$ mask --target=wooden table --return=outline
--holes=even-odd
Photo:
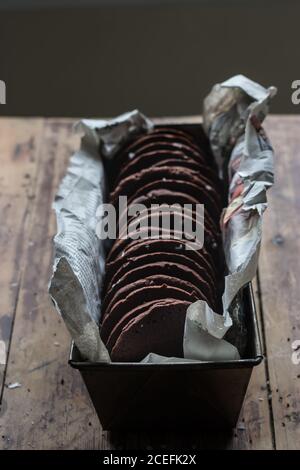
[[[52,264],[52,237],[56,230],[51,203],[72,151],[79,144],[79,137],[73,135],[71,119],[0,119],[0,212],[1,216],[0,235],[0,384],[2,388],[0,422],[0,447],[7,449],[110,449],[119,448],[166,449],[170,447],[254,449],[300,449],[300,364],[293,364],[292,357],[294,341],[300,340],[300,308],[299,267],[300,241],[300,116],[272,116],[267,119],[266,127],[276,152],[276,184],[269,194],[270,207],[265,215],[263,241],[259,266],[259,274],[255,283],[256,296],[266,360],[254,371],[237,428],[231,433],[225,434],[220,432],[192,434],[180,429],[172,434],[157,432],[150,435],[130,434],[114,434],[103,432],[78,372],[70,368],[67,363],[70,339],[64,325],[50,303],[47,290]],[[20,383],[20,387],[8,388],[13,383]]]

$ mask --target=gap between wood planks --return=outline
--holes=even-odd
[[[261,339],[263,348],[264,362],[264,366],[266,378],[267,393],[268,399],[269,410],[270,422],[270,426],[272,442],[273,449],[276,450],[276,442],[275,427],[273,410],[272,403],[272,391],[270,381],[270,377],[268,361],[267,340],[266,342],[265,327],[264,317],[263,300],[261,290],[259,267],[256,276],[257,287],[257,291],[258,307],[260,312],[261,328]]]
[[[6,120],[4,117],[4,121],[7,125],[7,138],[8,142],[13,145],[11,149],[8,146],[6,158],[11,150],[16,152],[28,145],[28,141],[16,140],[17,134],[19,138],[30,137],[29,141],[33,147],[29,149],[29,153],[28,160],[21,165],[17,171],[12,173],[8,179],[9,187],[14,187],[14,184],[19,184],[21,198],[25,198],[26,202],[23,206],[23,212],[18,234],[16,238],[22,237],[21,250],[19,257],[19,268],[17,272],[17,277],[14,281],[16,287],[10,311],[10,327],[8,339],[4,344],[5,363],[0,366],[0,412],[2,403],[9,361],[12,339],[15,323],[16,315],[23,275],[22,261],[29,233],[30,224],[30,220],[32,216],[32,198],[35,194],[36,180],[36,173],[38,162],[38,158],[44,132],[44,120],[37,118],[29,119],[27,127],[23,126],[21,133],[19,124],[20,120],[13,118]],[[26,189],[22,189],[23,185],[20,185],[20,178],[30,176],[31,180],[29,195]],[[11,193],[6,189],[3,193],[3,200]],[[27,134],[23,132],[23,127],[25,127]],[[32,160],[34,154],[36,159]],[[14,155],[9,157],[13,159]],[[31,162],[34,161],[34,166]],[[10,181],[13,176],[14,179]]]
[[[16,315],[21,285],[22,276],[23,270],[18,281],[17,291],[14,304],[10,334],[6,353],[6,363],[4,364],[2,378],[2,384],[0,384],[0,411],[1,409],[2,402],[4,390],[6,380],[6,376],[8,367],[10,351],[10,348],[13,334]]]

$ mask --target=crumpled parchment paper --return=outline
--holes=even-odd
[[[224,211],[222,221],[223,244],[228,273],[225,279],[225,287],[223,297],[223,316],[214,313],[206,303],[200,300],[190,305],[187,312],[184,340],[184,357],[212,360],[233,359],[240,357],[237,348],[223,338],[230,327],[236,328],[237,332],[235,343],[243,349],[244,345],[238,336],[244,325],[233,324],[229,310],[239,290],[252,280],[256,273],[262,233],[262,215],[267,206],[266,190],[273,184],[274,173],[273,166],[273,150],[263,130],[261,123],[267,114],[270,100],[276,93],[274,86],[267,89],[241,75],[237,75],[219,85],[215,85],[204,101],[203,124],[208,137],[222,177],[227,177],[229,182],[228,206]],[[236,322],[240,321],[237,315]]]

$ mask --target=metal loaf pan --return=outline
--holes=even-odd
[[[263,360],[259,335],[257,317],[251,284],[243,289],[242,301],[247,320],[248,337],[246,351],[243,359],[223,362],[206,362],[155,364],[129,363],[92,363],[81,360],[77,347],[72,342],[69,364],[80,372],[104,430],[173,429],[183,426],[190,428],[231,428],[235,426],[239,416],[253,368]],[[202,145],[206,140],[201,124],[172,124],[172,126],[189,131],[194,134]],[[171,124],[164,124],[165,128]]]

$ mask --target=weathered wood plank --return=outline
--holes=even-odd
[[[5,372],[5,366],[9,351],[9,345],[15,313],[23,267],[24,250],[26,241],[28,224],[32,205],[31,201],[35,191],[35,176],[37,155],[42,137],[43,119],[10,119],[0,118],[0,221],[0,256],[1,262],[0,281],[0,402],[2,393],[2,384]]]
[[[293,343],[300,340],[300,303],[299,286],[300,266],[299,262],[300,242],[299,232],[300,222],[300,201],[299,194],[300,172],[300,116],[274,117],[268,119],[266,127],[276,153],[276,181],[274,187],[269,193],[270,206],[265,216],[263,239],[260,261],[260,284],[262,296],[265,331],[274,418],[276,445],[278,449],[300,449],[300,364],[292,363]]]
[[[249,429],[249,441],[252,449],[266,450],[275,448],[275,444],[273,424],[273,417],[271,407],[271,401],[270,388],[268,376],[268,363],[266,355],[266,350],[265,339],[263,329],[263,323],[261,303],[261,295],[256,277],[252,283],[256,306],[262,347],[265,358],[263,362],[253,370],[252,378],[246,395],[246,399],[244,404],[243,411],[246,416],[245,420],[246,424],[246,430]]]
[[[102,431],[79,374],[68,366],[67,361],[70,340],[64,326],[48,300],[47,285],[51,270],[51,262],[52,252],[51,239],[55,231],[54,218],[50,208],[53,197],[71,152],[70,148],[78,141],[72,137],[68,121],[51,120],[45,122],[43,142],[40,151],[37,169],[37,183],[29,234],[30,243],[26,246],[24,269],[16,315],[9,365],[5,382],[20,382],[22,387],[12,390],[5,387],[0,422],[3,447],[11,449],[72,449],[155,448],[164,449],[184,446],[198,448],[206,448],[267,449],[272,448],[272,440],[265,369],[263,364],[254,371],[238,427],[233,433],[209,433],[189,434],[186,430],[171,434],[158,432],[142,435],[133,433],[111,434]]]
[[[20,382],[23,387],[12,390],[4,387],[1,422],[5,437],[2,444],[11,448],[59,448],[65,445],[72,447],[73,438],[72,429],[80,436],[82,432],[82,424],[75,422],[83,416],[87,429],[89,426],[89,414],[81,412],[83,404],[88,400],[79,377],[74,375],[74,381],[66,360],[69,347],[69,339],[65,329],[49,301],[47,287],[50,274],[52,251],[51,239],[55,229],[54,219],[51,209],[51,203],[59,181],[66,167],[66,161],[71,153],[72,135],[71,126],[48,120],[44,128],[43,144],[40,150],[37,172],[37,187],[33,207],[23,275],[20,291],[6,382]],[[74,409],[75,413],[70,412]]]

